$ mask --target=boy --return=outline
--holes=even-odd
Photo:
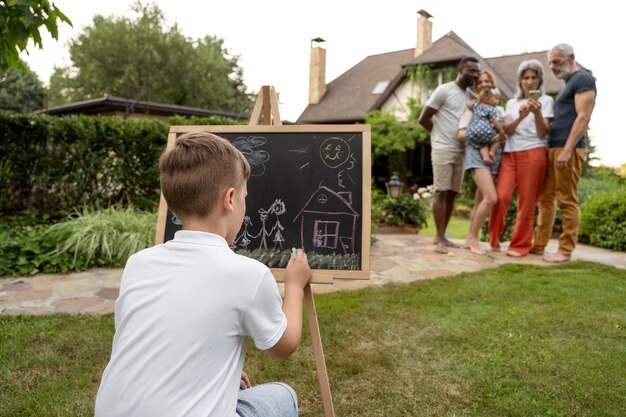
[[[175,145],[164,152],[160,159],[161,189],[170,209],[183,221],[184,229],[176,233],[173,240],[141,251],[130,258],[124,271],[115,308],[115,328],[111,359],[103,374],[95,405],[95,416],[171,417],[180,416],[246,417],[253,416],[297,416],[297,400],[294,392],[286,384],[272,383],[252,388],[243,370],[246,336],[251,336],[258,348],[275,358],[286,358],[298,347],[301,338],[303,289],[311,275],[305,253],[299,249],[286,268],[283,305],[270,269],[257,261],[235,254],[229,247],[240,229],[245,213],[246,182],[250,174],[250,167],[243,155],[226,140],[210,133],[192,133],[179,136]]]

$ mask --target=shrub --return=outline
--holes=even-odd
[[[53,254],[71,254],[75,262],[80,260],[88,265],[99,266],[123,266],[126,261],[133,253],[150,246],[154,243],[156,216],[152,213],[135,211],[132,207],[124,208],[114,206],[103,210],[94,210],[86,207],[76,213],[65,221],[52,226],[45,232],[50,238],[60,243]]]
[[[398,226],[409,225],[413,225],[419,228],[426,227],[427,210],[421,200],[416,201],[411,193],[403,193],[397,198],[390,197],[379,191],[372,191],[372,223]]]
[[[604,248],[623,251],[626,250],[626,189],[621,189],[608,192],[597,192],[591,195],[581,207],[581,218],[579,236],[579,241]]]
[[[177,116],[166,121],[123,119],[116,117],[82,116],[67,116],[63,117],[15,114],[0,112],[0,209],[5,215],[31,208],[41,211],[57,210],[68,212],[87,203],[95,207],[104,207],[115,204],[132,204],[140,209],[155,210],[159,200],[158,158],[165,147],[170,124],[234,124],[234,120],[216,117],[184,119]]]
[[[101,211],[85,208],[57,224],[35,226],[28,224],[29,218],[9,219],[0,223],[0,276],[19,276],[32,275],[39,272],[56,273],[63,273],[79,271],[98,266],[114,267],[123,265],[131,254],[153,244],[155,234],[156,214],[148,212],[144,212],[131,208],[112,207]]]
[[[581,205],[587,201],[590,196],[598,192],[608,192],[619,189],[623,187],[623,181],[620,177],[616,176],[596,174],[594,170],[594,175],[590,177],[584,177],[580,179],[578,189],[579,187],[579,201]]]

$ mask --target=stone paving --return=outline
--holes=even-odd
[[[464,272],[471,272],[496,267],[505,263],[516,263],[542,265],[548,265],[535,255],[519,258],[507,257],[504,252],[491,252],[486,256],[477,256],[464,249],[451,249],[447,255],[436,254],[433,250],[432,238],[409,234],[378,234],[371,250],[371,280],[336,280],[333,285],[312,284],[314,293],[355,289],[370,286],[380,286],[393,282],[406,283],[414,281],[453,275]],[[32,277],[0,278],[0,314],[10,315],[23,314],[39,315],[57,313],[75,313],[104,314],[113,312],[115,299],[118,295],[122,269],[111,269],[97,268],[88,271],[70,274],[39,274]],[[574,253],[573,260],[587,260],[612,265],[626,270],[626,253],[607,250],[585,245],[578,245]],[[554,252],[556,248],[556,241],[551,241],[546,252]],[[506,250],[505,243],[502,250]]]

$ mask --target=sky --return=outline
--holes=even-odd
[[[597,80],[598,96],[590,125],[591,140],[601,164],[617,167],[626,162],[626,140],[619,136],[618,94],[624,96],[618,73],[626,64],[623,52],[616,48],[626,39],[626,25],[612,2],[601,0],[594,2],[579,0],[526,0],[521,2],[489,0],[474,2],[451,0],[393,0],[371,2],[360,0],[319,0],[308,2],[293,0],[231,0],[227,1],[193,0],[156,0],[169,24],[177,23],[185,36],[196,39],[209,34],[221,38],[230,54],[239,56],[239,63],[244,71],[244,80],[250,92],[258,92],[262,85],[273,85],[279,95],[279,108],[282,120],[295,121],[308,104],[309,63],[311,39],[320,37],[326,40],[322,45],[327,51],[326,81],[330,82],[368,56],[416,47],[417,10],[423,9],[433,16],[433,42],[452,30],[484,58],[546,50],[559,43],[570,43],[574,48],[577,61],[592,70]],[[67,43],[78,36],[97,14],[108,16],[131,15],[130,7],[132,0],[87,1],[83,0],[54,0],[55,5],[73,21],[73,27],[61,24],[58,42],[43,33],[44,51],[30,45],[28,54],[21,54],[46,85],[54,67],[70,64]]]

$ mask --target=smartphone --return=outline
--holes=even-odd
[[[541,95],[541,91],[539,90],[531,90],[529,93],[530,98],[535,99],[533,100],[538,100]]]

